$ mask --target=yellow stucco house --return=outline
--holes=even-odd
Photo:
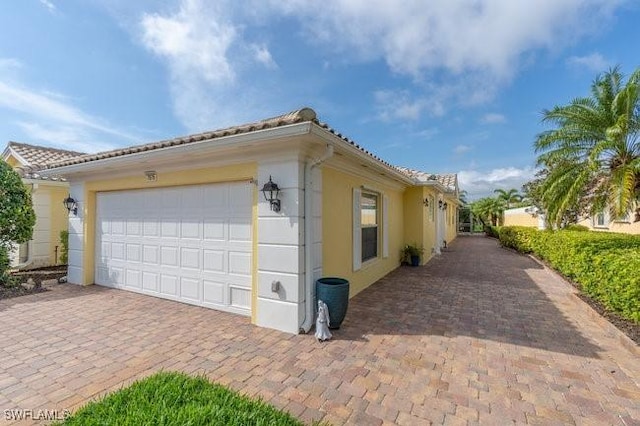
[[[15,142],[9,142],[2,154],[2,159],[16,170],[31,193],[36,219],[32,240],[15,248],[10,254],[11,266],[20,269],[28,269],[59,264],[61,251],[60,232],[68,228],[67,211],[63,204],[63,200],[67,197],[69,184],[64,179],[56,177],[44,177],[36,171],[50,163],[72,159],[85,154],[81,153]]]
[[[313,109],[305,108],[287,114],[239,126],[66,160],[46,166],[41,175],[68,179],[78,211],[69,215],[69,282],[83,285],[98,284],[249,316],[254,324],[294,333],[308,331],[314,321],[315,280],[326,275],[349,279],[352,297],[401,265],[401,250],[407,243],[425,247],[424,263],[455,237],[457,226],[458,191],[456,175],[432,175],[392,166],[318,120]]]
[[[612,219],[608,211],[604,211],[595,215],[587,217],[577,223],[587,227],[592,231],[611,232],[633,234],[637,235],[640,234],[640,207],[635,212],[631,212],[624,218],[617,220]]]

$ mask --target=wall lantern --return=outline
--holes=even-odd
[[[277,184],[272,181],[272,177],[270,175],[269,182],[265,183],[261,191],[262,191],[266,201],[270,202],[270,207],[272,211],[276,212],[280,212],[281,204],[279,198],[278,200],[280,190]]]
[[[445,210],[447,209],[448,205],[447,203],[442,201],[443,200],[439,200],[438,203],[438,205],[441,210]]]
[[[423,203],[425,207],[429,207],[430,204],[429,199],[430,198],[425,198],[423,202]]]
[[[63,202],[64,205],[70,214],[72,211],[74,215],[77,215],[77,211],[78,209],[76,200],[69,195]]]

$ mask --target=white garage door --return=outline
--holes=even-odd
[[[113,287],[231,312],[249,315],[251,299],[252,231],[252,187],[247,183],[217,184],[128,191],[104,192],[97,194],[96,251],[96,284]]]

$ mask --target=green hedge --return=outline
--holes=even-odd
[[[606,307],[633,321],[640,322],[640,236],[599,232],[570,231],[566,230],[554,231],[540,231],[533,228],[519,227],[501,227],[500,232],[500,241],[503,246],[512,248],[524,253],[532,253],[549,263],[552,267],[579,284],[583,292],[603,303]]]
[[[495,238],[499,238],[499,232],[500,228],[499,226],[487,225],[484,230],[487,236]]]

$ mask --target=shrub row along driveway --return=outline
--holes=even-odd
[[[634,424],[640,421],[640,356],[621,344],[621,334],[603,326],[573,294],[570,286],[530,259],[499,248],[494,240],[475,237],[460,237],[446,253],[420,268],[401,268],[353,299],[343,327],[329,343],[317,343],[311,335],[294,336],[251,326],[246,318],[97,286],[83,288],[65,284],[51,292],[0,301],[0,409],[74,409],[86,401],[160,369],[206,374],[212,379],[250,395],[257,395],[305,420],[320,419],[333,423],[381,424],[469,423],[506,424],[512,422],[536,424]]]

